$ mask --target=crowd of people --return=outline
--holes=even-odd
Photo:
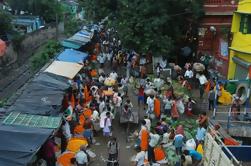
[[[138,101],[138,109],[142,108],[145,116],[141,121],[141,125],[137,136],[137,140],[135,146],[137,153],[134,161],[136,166],[143,166],[147,163],[151,165],[158,163],[165,162],[166,156],[163,147],[167,148],[173,146],[175,149],[176,155],[180,157],[179,163],[184,166],[191,164],[198,165],[202,162],[204,141],[208,125],[208,118],[206,111],[214,109],[215,92],[215,80],[207,80],[203,71],[195,71],[192,64],[188,63],[182,68],[174,64],[168,64],[172,71],[172,75],[168,78],[163,78],[162,72],[167,65],[164,59],[155,65],[154,79],[148,77],[148,72],[147,65],[152,63],[152,53],[143,54],[139,54],[132,50],[126,50],[122,47],[122,43],[114,29],[101,28],[97,35],[97,41],[89,59],[83,62],[85,66],[74,79],[69,81],[69,87],[62,103],[62,109],[64,116],[61,129],[58,136],[61,138],[61,153],[67,152],[67,145],[72,138],[78,138],[82,137],[87,140],[86,145],[82,145],[71,161],[72,165],[85,166],[90,162],[90,156],[87,149],[91,147],[95,142],[94,136],[100,131],[105,139],[107,139],[108,157],[108,165],[118,165],[118,157],[119,147],[117,139],[113,136],[112,129],[113,131],[112,120],[121,116],[127,121],[133,121],[135,117],[132,112],[136,109],[131,100],[128,94],[130,81],[133,78],[139,81],[139,86],[135,88]],[[198,86],[200,90],[200,99],[205,98],[204,92],[207,92],[207,97],[209,102],[208,109],[201,112],[197,119],[197,124],[196,135],[194,135],[194,146],[187,148],[185,143],[188,141],[184,132],[184,126],[173,127],[179,120],[188,118],[195,119],[194,110],[195,101],[190,97],[186,99],[182,96],[175,95],[175,90],[172,82],[175,78],[181,87],[185,88],[189,91]],[[53,141],[49,140],[44,146],[45,158],[48,166],[55,165],[56,159],[56,155],[47,151],[53,151]],[[217,135],[218,125],[210,135]],[[89,68],[91,63],[96,64],[95,68]],[[168,85],[168,89],[163,90],[162,85]],[[238,104],[235,100],[235,107],[238,111]],[[197,78],[198,85],[195,83]]]

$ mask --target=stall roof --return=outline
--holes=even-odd
[[[65,91],[68,87],[69,86],[67,83],[68,79],[65,78],[54,74],[44,72],[42,73],[41,73],[30,82],[27,84],[24,90],[17,100],[15,102],[8,110],[9,112],[14,111],[22,113],[25,113],[39,115],[58,115],[59,108],[61,107],[62,101]]]
[[[82,46],[86,44],[91,41],[91,38],[92,40],[94,34],[92,33],[94,32],[90,32],[86,30],[82,30],[76,33],[71,37],[61,42],[61,45],[67,48],[78,49]]]
[[[78,49],[83,45],[79,42],[73,41],[66,39],[67,40],[63,40],[61,43],[62,46],[68,48],[74,49]]]
[[[61,61],[67,62],[80,63],[84,63],[82,62],[88,58],[88,54],[86,53],[85,53],[71,49],[65,49],[62,53],[57,56],[56,60]]]
[[[73,79],[77,73],[81,70],[83,66],[79,64],[75,63],[60,61],[55,61],[44,71],[46,72],[58,75],[71,79]],[[75,56],[74,54],[73,56]],[[67,56],[66,58],[68,58]]]
[[[25,126],[29,127],[44,128],[48,128],[55,129],[59,128],[61,123],[62,117],[43,116],[37,115],[27,114],[23,114],[18,112],[11,112],[3,121],[2,123],[5,125]]]
[[[3,166],[14,166],[27,165],[31,160],[33,156],[40,148],[52,133],[54,131],[51,129],[47,129],[35,128],[20,126],[12,126],[0,125],[0,133],[1,137],[0,146],[0,165]]]

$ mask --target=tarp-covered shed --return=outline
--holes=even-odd
[[[61,42],[61,45],[67,48],[78,49],[82,46],[86,45],[86,44],[92,40],[94,34],[92,34],[94,33],[86,30],[82,30],[76,33],[71,37]]]
[[[82,65],[75,63],[60,61],[55,61],[44,71],[46,72],[54,74],[65,77],[71,79],[73,79],[78,72],[82,69],[83,65]]]
[[[41,115],[58,115],[59,108],[61,107],[63,97],[65,93],[65,90],[68,88],[67,79],[63,77],[55,75],[55,74],[48,73],[42,72],[44,73],[41,73],[25,86],[24,90],[17,100],[15,102],[9,109],[9,111],[14,111],[22,113],[34,114]]]
[[[53,129],[47,129],[35,128],[19,126],[10,126],[0,125],[0,133],[1,137],[0,146],[0,165],[3,166],[24,166],[28,164],[36,153],[45,142],[52,133]]]
[[[71,49],[66,49],[56,57],[56,60],[61,61],[67,62],[78,63],[83,63],[83,61],[84,61],[88,58],[88,54],[86,53],[85,53]]]

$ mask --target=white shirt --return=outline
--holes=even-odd
[[[142,151],[138,153],[137,154],[135,158],[136,163],[137,161],[137,166],[141,166],[144,165],[145,153],[145,151]]]
[[[75,158],[76,156],[76,162],[79,164],[83,164],[88,163],[88,161],[87,154],[85,152],[81,151],[80,151],[76,154]]]
[[[110,72],[110,78],[113,78],[111,79],[116,80],[118,76],[116,72],[112,72],[111,74]]]
[[[203,85],[206,83],[207,83],[207,77],[206,79],[205,75],[200,75],[198,79],[199,79],[200,84]]]
[[[154,105],[154,98],[153,100],[150,96],[147,98],[147,102],[146,102],[149,107],[153,107]]]
[[[191,70],[186,70],[184,77],[192,78],[193,76],[193,71]]]
[[[160,65],[162,69],[165,69],[167,64],[167,60],[163,60],[163,58],[160,62]]]
[[[105,77],[103,77],[102,74],[99,78],[99,82],[102,83],[105,81]]]
[[[154,134],[150,133],[150,140],[149,145],[152,147],[154,147],[158,144],[160,137],[158,134]]]
[[[170,133],[165,133],[164,132],[163,137],[162,143],[166,144],[170,141],[169,140]]]
[[[63,134],[64,135],[66,139],[70,139],[72,136],[70,130],[70,126],[68,122],[66,122],[65,125],[62,126]]]
[[[92,120],[95,121],[99,119],[99,114],[97,110],[94,110],[91,116]]]
[[[104,128],[105,125],[104,125],[105,120],[107,111],[105,111],[101,113],[100,116],[100,128]],[[105,123],[108,123],[106,125],[111,125],[111,118],[112,119],[114,119],[114,115],[110,112],[110,121]],[[109,122],[110,124],[108,124]]]
[[[106,117],[103,121],[104,125],[103,130],[105,132],[110,132],[110,127],[112,126],[111,121],[111,119]]]
[[[151,123],[150,119],[144,119],[146,123],[146,126],[148,130],[149,132],[151,128]]]
[[[124,85],[126,85],[127,84],[127,80],[124,78],[121,79],[121,84]]]
[[[104,110],[105,106],[105,102],[103,100],[99,105],[99,112],[101,112],[101,114]]]
[[[114,103],[116,107],[120,107],[122,103],[122,98],[120,96],[116,96],[115,100],[114,98]]]
[[[99,62],[100,63],[104,63],[105,62],[105,58],[107,58],[103,55],[99,55],[101,56],[97,56],[99,57],[97,58]]]
[[[140,65],[142,65],[146,64],[146,59],[143,57],[141,57],[140,60]]]

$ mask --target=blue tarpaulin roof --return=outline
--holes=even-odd
[[[88,58],[88,54],[86,53],[85,53],[78,51],[70,49],[65,49],[62,53],[58,55],[56,59],[60,61],[69,62],[77,63],[81,63]]]

